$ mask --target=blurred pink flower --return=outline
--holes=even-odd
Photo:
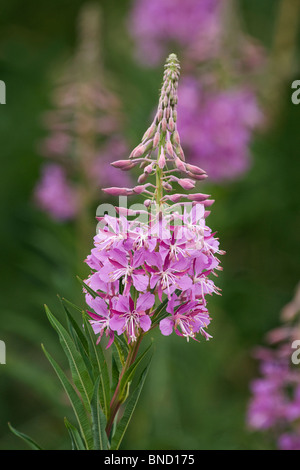
[[[40,180],[35,189],[35,194],[34,194],[36,202],[41,209],[46,211],[54,219],[61,221],[72,219],[76,214],[78,203],[78,195],[75,188],[69,184],[63,168],[59,165],[55,164],[48,164],[43,166]]]
[[[218,49],[220,32],[221,8],[222,0],[135,0],[130,15],[128,23],[128,29],[135,42],[137,56],[140,61],[148,65],[154,65],[160,62],[164,57],[170,44],[176,44],[185,48],[192,47],[194,56],[201,61],[216,55]]]
[[[251,159],[249,149],[253,131],[261,126],[263,122],[263,115],[258,105],[255,95],[250,89],[234,88],[222,91],[208,91],[203,89],[198,81],[191,77],[185,77],[179,89],[178,127],[181,133],[181,138],[191,162],[200,165],[214,181],[232,180],[243,174],[249,167]]]

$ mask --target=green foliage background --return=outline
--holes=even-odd
[[[223,290],[223,296],[211,298],[209,305],[213,320],[210,332],[215,337],[209,342],[187,343],[175,335],[165,338],[155,332],[156,350],[146,384],[123,446],[127,449],[267,449],[274,445],[265,436],[247,431],[245,420],[250,381],[258,372],[256,363],[251,356],[252,347],[262,342],[265,332],[278,324],[280,310],[291,299],[299,277],[299,243],[300,213],[299,209],[300,139],[299,126],[300,108],[291,103],[291,82],[300,76],[299,63],[296,59],[294,69],[280,92],[281,109],[269,129],[257,137],[252,144],[253,164],[249,173],[240,181],[220,187],[205,183],[205,190],[216,200],[209,221],[210,226],[218,231],[222,248],[228,253],[222,259],[224,270],[217,283]],[[58,64],[63,64],[76,46],[76,18],[83,1],[54,0],[50,2],[12,0],[3,4],[0,25],[0,79],[5,81],[7,89],[7,104],[0,107],[1,162],[0,171],[1,268],[0,339],[6,342],[8,364],[0,366],[0,449],[20,449],[25,447],[8,431],[8,421],[49,449],[68,449],[68,437],[63,421],[64,416],[72,419],[64,394],[40,347],[41,342],[58,360],[63,358],[58,341],[47,320],[43,306],[46,302],[57,316],[63,315],[56,295],[60,294],[83,306],[81,289],[75,278],[76,274],[83,276],[87,273],[85,266],[77,261],[73,225],[56,225],[34,208],[31,198],[42,160],[35,145],[45,132],[40,124],[40,116],[50,105],[52,83]],[[103,8],[103,58],[105,66],[116,82],[126,113],[126,132],[130,145],[135,146],[149,123],[149,116],[156,102],[161,79],[161,70],[142,69],[133,61],[131,41],[124,25],[130,2],[126,0],[103,0],[98,2]],[[239,0],[245,24],[249,32],[269,48],[279,1]],[[86,254],[92,246],[92,238],[86,241]]]

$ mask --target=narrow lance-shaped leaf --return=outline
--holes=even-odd
[[[109,446],[107,436],[105,430],[107,421],[102,409],[101,408],[99,398],[99,391],[100,377],[98,377],[96,381],[92,400],[91,404],[92,424],[93,435],[94,445],[94,450],[107,450]]]
[[[84,443],[81,437],[79,432],[75,426],[73,426],[66,418],[64,419],[65,425],[69,433],[72,445],[72,450],[86,450]]]
[[[90,409],[90,401],[92,397],[93,389],[93,385],[89,374],[83,359],[81,355],[76,348],[75,344],[68,332],[66,330],[54,316],[50,311],[48,307],[45,305],[46,312],[49,320],[54,329],[57,331],[62,346],[68,359],[74,383],[82,397],[84,404],[89,411]]]
[[[101,345],[96,345],[96,337],[92,328],[87,318],[86,314],[83,315],[84,328],[86,336],[88,340],[89,346],[89,355],[93,368],[95,377],[100,377],[100,382],[99,397],[102,408],[107,418],[109,412],[110,396],[110,382],[107,364]]]
[[[51,364],[57,375],[68,397],[73,410],[80,429],[80,433],[83,439],[86,449],[92,449],[93,445],[93,441],[91,431],[90,422],[85,408],[72,384],[70,382],[63,371],[60,367],[52,357],[46,350],[42,344],[42,348],[47,358]]]
[[[36,450],[43,450],[34,440],[25,434],[17,430],[9,423],[8,424],[8,425],[10,429],[14,434],[25,442],[31,449]]]
[[[81,278],[77,276],[77,278],[78,280],[85,290],[95,298],[98,297],[98,294],[89,287]]]
[[[86,339],[82,330],[71,314],[69,310],[64,303],[64,300],[60,298],[61,303],[66,314],[67,318],[75,332],[87,355],[88,355],[88,343]],[[82,310],[79,309],[79,310],[82,314]],[[81,315],[80,318],[81,320]]]

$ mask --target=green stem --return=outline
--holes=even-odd
[[[134,363],[143,335],[141,334],[136,341],[133,346],[131,346],[125,363],[120,374],[119,380],[113,396],[110,405],[110,412],[109,417],[106,428],[106,433],[108,438],[109,438],[115,418],[118,412],[122,402],[119,397],[119,391],[122,378],[131,365]]]

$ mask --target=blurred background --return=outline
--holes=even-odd
[[[123,445],[125,449],[272,449],[275,445],[271,435],[250,430],[245,422],[250,395],[249,384],[258,374],[258,366],[252,355],[253,348],[262,342],[266,332],[278,325],[280,311],[292,298],[300,277],[299,262],[300,107],[291,102],[291,83],[300,77],[299,45],[300,2],[296,0],[235,1],[99,0],[94,2],[59,0],[43,2],[12,0],[3,4],[0,22],[0,79],[6,83],[6,104],[0,106],[1,161],[0,174],[1,260],[0,339],[6,343],[6,365],[0,365],[0,449],[22,449],[27,447],[9,432],[7,422],[29,435],[47,449],[69,448],[69,440],[62,417],[72,415],[56,377],[41,350],[42,342],[59,362],[66,365],[55,333],[47,322],[43,305],[47,304],[57,316],[63,316],[57,294],[85,307],[76,275],[87,276],[89,271],[83,261],[91,248],[96,226],[95,214],[98,205],[106,201],[100,187],[112,185],[130,186],[136,175],[111,170],[108,162],[126,157],[138,143],[148,126],[157,103],[165,56],[176,51],[181,62],[181,79],[179,91],[178,127],[187,160],[206,169],[210,178],[199,186],[199,191],[211,194],[215,202],[207,223],[217,233],[226,256],[222,257],[223,270],[217,281],[223,295],[211,297],[208,307],[213,320],[209,332],[214,336],[210,342],[187,343],[175,335],[164,337],[155,332],[155,357],[138,406]]]

